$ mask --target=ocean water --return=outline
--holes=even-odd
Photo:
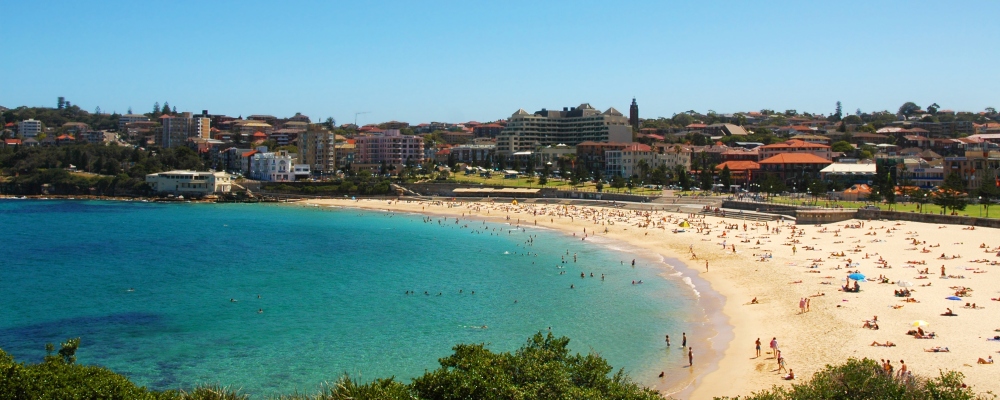
[[[0,250],[0,348],[22,361],[37,362],[44,356],[44,344],[81,336],[78,362],[108,367],[154,389],[189,388],[200,383],[218,383],[261,395],[297,392],[313,393],[345,372],[363,380],[393,375],[406,381],[432,368],[458,343],[486,343],[495,351],[515,350],[538,330],[569,336],[573,352],[597,352],[644,384],[657,383],[652,373],[681,362],[683,355],[669,353],[662,340],[665,333],[678,343],[681,331],[692,332],[702,321],[692,289],[677,279],[666,279],[659,256],[612,249],[544,229],[513,230],[507,225],[365,211],[280,205],[211,205],[39,200],[0,200],[0,231],[5,235]]]

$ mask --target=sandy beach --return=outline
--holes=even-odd
[[[697,365],[688,372],[680,362],[662,366],[666,374],[690,374],[695,381],[691,388],[658,387],[680,398],[709,399],[715,396],[744,395],[776,385],[788,385],[768,344],[776,337],[781,356],[800,381],[830,363],[839,363],[850,357],[887,359],[898,372],[903,359],[908,370],[919,376],[936,376],[939,370],[961,371],[976,392],[1000,391],[996,366],[976,363],[981,358],[1000,358],[1000,340],[990,340],[1000,334],[1000,301],[990,300],[1000,297],[1000,245],[996,229],[890,221],[848,221],[835,224],[800,226],[776,221],[756,223],[744,221],[737,215],[723,218],[662,211],[644,211],[550,204],[462,203],[371,200],[326,199],[300,201],[302,205],[350,207],[490,220],[557,229],[584,240],[597,236],[685,262],[689,273],[697,273],[700,282],[724,297],[721,320],[730,326],[733,334],[710,338],[723,352],[717,366]],[[859,292],[843,292],[845,283],[855,286],[848,274],[863,273]],[[922,340],[907,332],[918,330],[915,321],[926,337]],[[761,356],[756,356],[754,341],[761,340]],[[682,220],[692,225],[678,232]],[[808,299],[808,311],[799,307]],[[676,347],[681,339],[671,335]],[[950,308],[954,316],[942,315]],[[872,346],[876,342],[893,346]],[[696,360],[703,356],[696,348]],[[927,351],[936,347],[946,351]]]

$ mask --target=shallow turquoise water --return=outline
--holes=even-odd
[[[200,383],[222,383],[256,394],[311,392],[345,372],[366,379],[393,375],[407,380],[435,367],[455,343],[489,343],[493,350],[506,351],[518,348],[533,332],[548,330],[570,337],[575,352],[598,352],[613,364],[649,384],[648,371],[659,370],[664,356],[663,333],[677,337],[697,324],[696,299],[681,281],[662,278],[657,257],[623,253],[546,230],[511,231],[507,226],[463,220],[461,224],[421,216],[269,205],[156,204],[111,202],[0,200],[0,230],[7,236],[0,250],[0,347],[22,361],[40,361],[46,343],[81,336],[80,363],[104,365],[154,389],[185,388]],[[628,267],[634,257],[638,267]]]

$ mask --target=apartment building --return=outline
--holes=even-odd
[[[600,142],[633,142],[633,134],[628,118],[612,107],[604,112],[600,111],[585,103],[577,107],[564,107],[562,111],[555,111],[543,109],[532,114],[520,109],[511,116],[506,126],[497,137],[497,151],[500,155],[509,156],[517,152],[530,151],[542,146],[562,144],[573,146],[587,141]]]
[[[42,124],[40,121],[32,119],[29,119],[18,122],[18,135],[24,139],[37,137],[42,131]]]
[[[323,130],[301,132],[298,137],[298,143],[300,162],[309,165],[313,172],[322,173],[332,173],[338,169],[336,154],[336,135],[329,131]]]
[[[422,137],[414,135],[402,135],[398,129],[387,129],[380,133],[364,136],[355,136],[355,161],[359,164],[404,164],[409,162],[422,163],[424,159],[424,145]]]

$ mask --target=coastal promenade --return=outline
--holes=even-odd
[[[305,205],[350,207],[502,221],[556,229],[583,239],[599,237],[604,241],[619,242],[641,251],[684,261],[688,266],[680,272],[693,276],[696,290],[712,290],[725,297],[721,307],[705,310],[732,331],[729,335],[692,339],[693,343],[708,341],[707,349],[694,347],[695,367],[689,368],[682,362],[667,362],[661,369],[667,374],[687,374],[691,387],[659,387],[679,398],[706,399],[716,396],[744,395],[775,385],[786,385],[773,354],[768,351],[768,343],[776,337],[782,357],[801,379],[824,367],[856,356],[889,360],[898,368],[901,359],[916,375],[935,376],[940,369],[961,371],[976,391],[999,390],[994,366],[977,364],[978,359],[998,354],[1000,341],[987,340],[999,334],[1000,324],[982,323],[1000,320],[1000,304],[990,298],[999,298],[1000,274],[994,262],[1000,260],[1000,243],[985,242],[998,236],[996,229],[910,222],[851,220],[822,225],[795,226],[793,221],[745,221],[731,213],[725,218],[698,214],[658,204],[603,204],[603,208],[572,202],[568,204],[495,201],[442,201],[318,199],[301,201]],[[866,275],[859,292],[844,292],[840,289],[854,270]],[[934,339],[918,339],[909,334],[917,320],[925,332],[935,332]],[[754,343],[759,338],[763,344],[762,356],[755,356]],[[895,291],[908,288],[910,297],[896,297]],[[862,327],[877,317],[878,330]],[[677,231],[679,222],[687,221],[692,227]],[[718,364],[713,362],[712,348],[719,348]],[[947,352],[925,351],[936,347],[947,348]],[[807,311],[798,306],[808,299]],[[942,316],[950,308],[956,316]],[[958,300],[945,299],[959,294]]]

